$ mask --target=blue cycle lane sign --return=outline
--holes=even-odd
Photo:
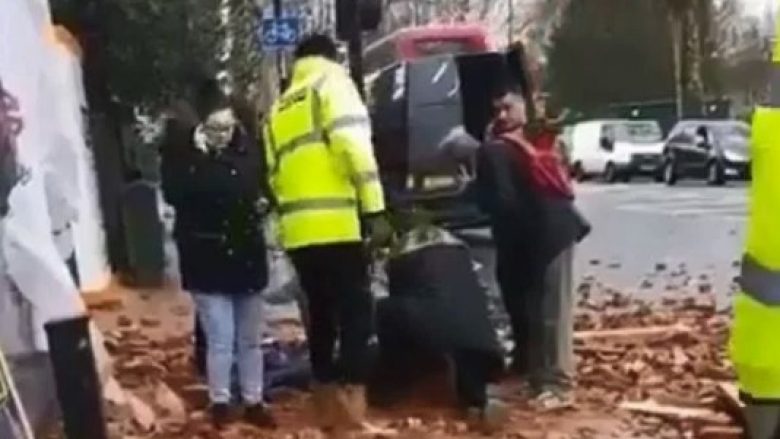
[[[300,35],[301,22],[299,16],[286,16],[278,18],[272,18],[262,17],[261,22],[260,35],[263,48],[268,49],[281,49],[294,47],[298,42]]]

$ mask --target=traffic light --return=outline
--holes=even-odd
[[[339,39],[344,40],[348,40],[357,33],[361,31],[377,29],[381,21],[382,13],[382,0],[336,0],[336,34]]]

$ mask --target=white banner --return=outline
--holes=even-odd
[[[2,220],[4,231],[0,240],[0,256],[5,260],[6,270],[0,281],[0,294],[6,295],[0,303],[0,322],[9,314],[17,314],[15,321],[20,321],[18,310],[9,309],[9,296],[15,288],[30,308],[35,344],[31,349],[46,349],[43,324],[48,321],[84,314],[85,308],[77,287],[64,260],[75,253],[80,277],[89,285],[107,281],[107,266],[103,244],[104,238],[100,224],[91,154],[85,145],[82,119],[83,93],[78,57],[58,41],[49,20],[47,2],[40,0],[1,0],[0,5],[0,81],[5,93],[19,103],[15,116],[22,120],[22,128],[15,139],[18,158],[25,175],[10,194],[10,214]],[[5,340],[7,327],[5,321],[0,329]],[[18,349],[22,347],[16,343],[10,344]]]

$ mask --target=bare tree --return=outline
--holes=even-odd
[[[678,117],[682,117],[686,98],[691,97],[703,104],[706,92],[703,76],[704,61],[711,56],[712,40],[713,5],[711,0],[666,0],[671,28],[673,43],[677,109]]]

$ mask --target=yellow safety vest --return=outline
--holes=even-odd
[[[320,57],[307,57],[296,62],[291,83],[287,91],[274,103],[263,126],[269,183],[275,199],[275,211],[278,216],[278,232],[281,245],[286,249],[334,243],[361,241],[360,215],[381,212],[385,207],[371,140],[370,122],[366,108],[346,71],[339,65]]]
[[[780,40],[777,40],[773,53],[770,97],[767,104],[757,108],[754,115],[752,130],[752,172],[753,178],[750,197],[750,216],[746,247],[741,276],[742,291],[734,300],[734,320],[730,343],[730,354],[735,367],[742,392],[755,400],[780,400]],[[780,32],[780,20],[777,27]]]

